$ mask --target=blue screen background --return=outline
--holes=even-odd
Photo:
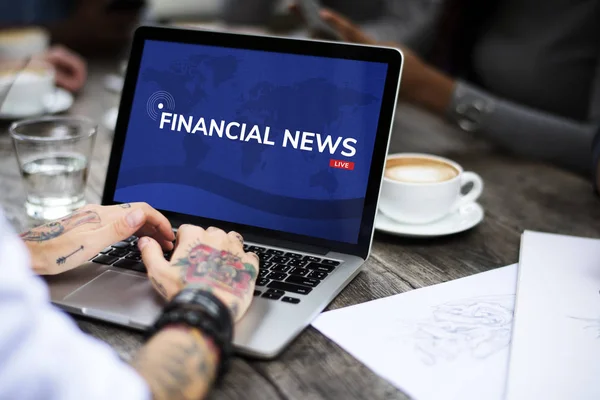
[[[155,41],[145,42],[114,198],[118,202],[146,201],[155,208],[236,223],[349,243],[357,243],[387,70],[387,64],[369,62]],[[208,128],[210,119],[259,125],[262,137],[266,126],[270,127],[269,138],[275,146],[204,135],[172,131],[170,123],[159,129],[162,111],[197,118],[204,117]],[[333,155],[328,151],[319,153],[315,140],[312,152],[282,146],[285,129],[330,135],[334,141],[339,137],[357,139],[356,154],[352,157],[343,157],[341,144]],[[355,162],[354,170],[330,168],[330,159]],[[168,93],[173,101],[169,101],[164,92]]]

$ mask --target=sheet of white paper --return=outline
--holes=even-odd
[[[600,240],[562,236],[527,231],[522,235],[515,319],[506,394],[508,400],[535,399],[596,399],[600,398]]]
[[[509,344],[511,335],[517,265],[506,267],[460,279],[349,307],[324,313],[313,322],[313,326],[339,345],[376,373],[417,400],[453,399],[470,400],[490,400],[501,399],[504,391]]]

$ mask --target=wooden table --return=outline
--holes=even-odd
[[[595,237],[600,237],[600,204],[592,192],[590,183],[582,178],[554,167],[501,154],[482,141],[452,128],[420,110],[401,104],[397,113],[391,151],[424,151],[454,158],[467,169],[478,172],[487,184],[481,201],[486,213],[484,222],[470,231],[450,237],[427,240],[407,239],[377,234],[370,259],[366,262],[364,270],[331,304],[330,309],[343,307],[470,275],[516,262],[518,258],[520,233],[527,229]],[[223,386],[212,393],[211,398],[236,399],[405,399],[405,395],[383,380],[313,329],[309,327],[276,361],[264,362],[237,358]],[[29,225],[23,209],[24,195],[14,154],[6,126],[2,126],[0,137],[0,205],[15,228],[20,231]],[[118,96],[103,89],[103,80],[106,73],[116,71],[117,65],[96,63],[91,65],[91,80],[70,112],[100,119],[107,108],[117,104]],[[81,329],[109,343],[125,359],[129,359],[142,342],[139,334],[102,323],[78,320]],[[113,134],[101,128],[98,136],[86,195],[89,201],[99,202]]]

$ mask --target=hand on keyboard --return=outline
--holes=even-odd
[[[253,253],[246,253],[243,249],[243,239],[240,234],[233,232],[226,233],[219,229],[212,227],[205,229],[190,225],[183,225],[178,229],[176,246],[170,262],[165,259],[162,251],[156,241],[146,237],[140,238],[138,244],[151,281],[156,290],[166,299],[170,299],[185,287],[196,287],[210,291],[228,305],[235,320],[239,320],[247,310],[252,300],[258,268],[258,257]]]
[[[111,206],[88,205],[63,218],[32,229],[21,235],[31,254],[34,271],[39,274],[48,275],[55,275],[72,269],[84,263],[108,246],[126,239],[133,235],[139,236],[144,235],[151,236],[158,241],[166,251],[172,250],[175,237],[168,219],[144,202]]]

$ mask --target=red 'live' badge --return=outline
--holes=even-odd
[[[335,168],[349,170],[353,170],[354,168],[354,162],[330,159],[330,167]]]

